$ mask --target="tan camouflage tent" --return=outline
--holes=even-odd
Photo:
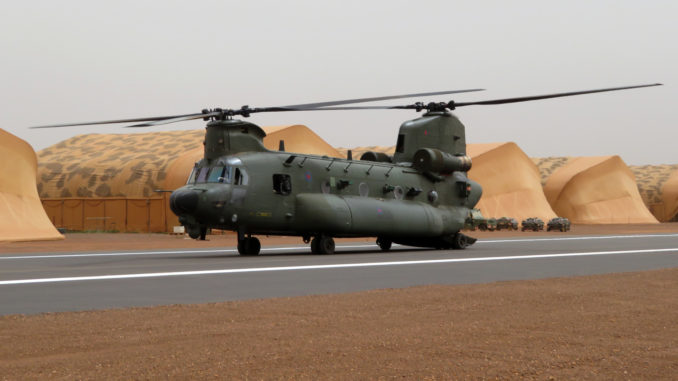
[[[0,241],[50,240],[63,238],[48,218],[40,202],[36,188],[35,178],[37,165],[36,153],[28,143],[5,131],[0,128]]]
[[[631,171],[634,173],[641,196],[646,205],[656,218],[661,222],[678,222],[678,165],[658,165],[630,166]]]
[[[169,192],[183,185],[194,165],[203,155],[204,130],[124,134],[91,134],[75,136],[38,152],[38,190],[45,209],[57,226],[73,230],[141,231],[159,232],[170,231],[179,222],[168,207]],[[284,140],[287,151],[333,156],[339,156],[338,152],[307,127],[299,125],[264,128],[269,134],[264,140],[264,144],[268,149],[277,150],[280,140]]]
[[[547,201],[543,193],[539,171],[530,158],[513,142],[506,143],[472,144],[467,145],[467,152],[473,161],[473,165],[467,176],[483,185],[483,195],[478,205],[484,217],[513,217],[519,221],[531,217],[539,217],[545,222],[557,216]]]
[[[602,156],[600,157],[586,157],[534,159],[540,167],[545,178],[544,185],[544,192],[554,211],[559,215],[569,218],[572,222],[588,224],[623,223],[658,223],[657,219],[649,212],[640,195],[633,173],[619,156]]]

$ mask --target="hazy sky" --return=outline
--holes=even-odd
[[[3,1],[0,7],[0,127],[28,141],[37,150],[79,133],[132,132],[117,126],[98,126],[29,130],[30,125],[191,113],[206,107],[275,106],[350,98],[483,87],[484,92],[420,99],[407,99],[384,104],[407,104],[416,101],[467,101],[660,82],[666,86],[500,106],[470,106],[454,111],[466,126],[469,143],[515,141],[529,156],[594,155],[619,154],[629,164],[678,163],[678,0],[526,1],[241,1],[60,1]],[[399,124],[419,115],[409,110],[256,114],[249,121],[262,125],[306,124],[334,146],[394,145]],[[137,132],[203,128],[202,120],[133,131]]]

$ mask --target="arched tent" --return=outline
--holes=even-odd
[[[538,217],[545,221],[556,217],[556,213],[552,210],[543,193],[539,171],[530,158],[513,142],[506,143],[472,144],[467,145],[467,153],[472,159],[472,168],[467,175],[482,185],[483,189],[483,194],[478,206],[484,216],[489,217],[512,217],[521,220],[531,217]]]
[[[570,158],[561,166],[554,170],[545,183],[544,192],[554,211],[560,215],[569,218],[572,222],[588,224],[621,223],[654,223],[658,222],[645,206],[638,191],[634,175],[619,156],[603,156],[601,157],[582,157]]]
[[[19,241],[64,239],[56,229],[45,213],[40,201],[36,187],[36,178],[37,160],[35,152],[28,143],[5,131],[0,128],[0,241]]]
[[[640,194],[645,204],[655,217],[661,222],[667,222],[669,221],[678,222],[678,165],[656,165],[634,166],[629,167],[635,176]]]
[[[168,193],[184,184],[195,162],[203,157],[204,130],[192,130],[126,134],[95,134],[79,135],[49,147],[39,152],[38,189],[47,213],[54,218],[56,225],[75,230],[159,231],[169,231],[179,223],[169,208]],[[279,140],[284,140],[287,151],[332,156],[339,156],[338,152],[304,125],[263,128],[271,134],[264,138],[264,145],[271,150],[277,150]]]

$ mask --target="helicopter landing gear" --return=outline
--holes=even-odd
[[[259,254],[261,247],[260,241],[255,237],[248,236],[238,241],[238,251],[241,256],[255,256]]]
[[[384,238],[382,237],[378,237],[376,241],[376,243],[380,248],[383,251],[388,251],[390,250],[392,245],[392,241]]]
[[[469,246],[475,243],[477,239],[465,235],[459,232],[456,232],[452,238],[452,240],[451,244],[453,249],[464,249]]]
[[[323,235],[319,235],[311,240],[311,252],[314,254],[333,254],[335,250],[335,243],[332,237],[327,236]]]

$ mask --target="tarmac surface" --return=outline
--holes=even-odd
[[[482,379],[675,380],[678,366],[678,224],[632,226],[576,226],[568,233],[474,232],[482,240],[465,251],[414,250],[400,247],[383,254],[368,240],[342,240],[338,255],[314,256],[296,239],[266,239],[261,257],[247,258],[235,255],[232,236],[210,236],[207,242],[162,235],[130,234],[69,234],[64,241],[0,243],[0,380],[87,379],[283,379],[311,380],[380,379]],[[151,305],[227,299],[218,303],[184,304],[99,310],[108,306]],[[77,310],[90,308],[94,311],[34,313],[49,310]],[[20,310],[30,314],[8,314]]]
[[[293,245],[266,246],[259,257],[240,257],[234,248],[178,249],[124,251],[81,251],[54,253],[4,253],[0,258],[0,314],[26,314],[174,304],[187,304],[250,299],[350,292],[386,288],[400,288],[433,284],[448,285],[614,273],[678,267],[678,233],[578,236],[531,236],[500,238],[483,238],[466,250],[431,250],[397,246],[387,253],[382,253],[376,245],[359,241],[340,244],[335,255],[311,255],[307,246]]]

